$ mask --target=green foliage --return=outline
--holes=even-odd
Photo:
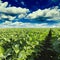
[[[60,29],[51,29],[53,30],[52,33],[52,41],[53,49],[58,53],[60,53]]]
[[[0,29],[0,60],[4,60],[2,59],[9,60],[26,60],[28,56],[29,56],[33,53],[37,53],[37,52],[42,50],[43,49],[39,48],[40,44],[42,47],[42,44],[49,31],[49,28],[48,30],[46,29],[42,29],[42,32],[41,29]],[[33,60],[33,57],[31,57],[31,60]],[[36,47],[37,46],[39,47]],[[39,49],[40,49],[40,50],[39,51]]]
[[[30,28],[28,29],[22,28],[24,29],[20,29],[16,28],[18,29],[14,28],[16,29],[13,28],[11,29],[0,29],[0,60],[36,60],[34,58],[42,55],[40,54],[41,55],[37,55],[42,52],[42,50],[43,52],[45,48],[46,49],[44,46],[44,44],[46,44],[48,45],[48,41],[49,37],[46,36],[48,36],[49,32],[50,29],[42,29],[44,28],[40,29],[35,29],[31,28],[30,30]],[[57,55],[58,59],[56,60],[60,59],[60,47],[59,49],[60,45],[59,40],[60,42],[59,38],[60,40],[60,36],[59,29],[52,29],[52,37],[50,42],[49,43],[51,43],[51,47],[53,48],[48,47],[47,50],[52,51],[58,52],[57,53]],[[47,44],[46,42],[45,40],[46,40],[47,37]]]
[[[51,40],[52,46],[57,55],[58,59],[56,60],[60,60],[60,28],[55,28],[53,29],[52,30],[52,42]]]

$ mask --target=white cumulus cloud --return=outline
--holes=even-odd
[[[0,20],[14,20],[16,17],[19,17],[17,19],[21,19],[21,18],[24,18],[27,14],[29,12],[29,9],[26,9],[27,8],[15,7],[15,6],[12,6],[12,7],[11,6],[8,6],[8,2],[4,2],[3,4],[2,1],[0,1]],[[23,16],[24,16],[24,17]]]
[[[43,10],[39,9],[38,10],[31,13],[30,14],[30,10],[26,8],[16,7],[14,6],[10,7],[12,6],[8,6],[8,2],[4,2],[4,3],[0,0],[0,20],[4,20],[4,22],[0,24],[0,28],[2,28],[3,25],[3,28],[8,28],[6,27],[11,28],[9,27],[14,28],[12,27],[19,28],[47,28],[45,27],[49,28],[53,27],[51,28],[58,27],[56,28],[60,27],[60,23],[57,23],[50,25],[46,22],[45,23],[41,22],[43,23],[32,23],[28,22],[27,24],[27,22],[23,23],[24,22],[18,22],[19,19],[25,18],[26,21],[26,19],[33,20],[60,20],[60,8],[59,10],[57,6],[53,8],[48,8]],[[12,20],[13,20],[16,19],[16,22],[13,23]],[[24,2],[21,3],[24,4]],[[18,0],[16,0],[16,1],[17,1]],[[28,15],[28,13],[29,13],[29,14]]]
[[[55,23],[57,24],[50,25],[47,23],[40,23],[42,24],[34,23],[35,24],[31,23],[27,23],[19,22],[17,21],[13,23],[14,22],[8,21],[3,22],[5,23],[0,24],[0,28],[56,28],[60,28],[60,23]],[[2,26],[3,26],[4,27],[2,27]]]
[[[57,5],[56,7],[51,9],[52,8],[44,9],[45,10],[38,9],[38,10],[33,12],[27,15],[29,16],[25,17],[28,19],[35,20],[46,20],[44,19],[53,20],[60,20],[60,9],[58,9]]]

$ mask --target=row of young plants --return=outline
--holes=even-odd
[[[40,44],[39,47],[41,48],[39,50],[37,53],[32,53],[33,58],[34,57],[34,59],[31,60],[60,60],[60,29],[57,29],[55,28],[54,29],[52,28],[49,30],[49,32],[45,38],[44,41],[43,41],[42,46]],[[43,49],[41,50],[41,49]],[[38,46],[37,47],[38,47]],[[30,57],[31,57],[31,56]],[[29,58],[29,57],[28,57]],[[29,60],[29,59],[28,60]]]
[[[53,48],[56,53],[56,56],[57,60],[60,60],[60,28],[56,28],[52,29],[52,42],[51,40]]]
[[[35,57],[39,56],[38,55],[37,56],[38,52],[40,53],[42,50],[43,52],[43,48],[41,48],[44,44],[45,39],[48,34],[50,29],[34,29],[30,28],[32,29],[0,29],[0,60],[35,60]]]

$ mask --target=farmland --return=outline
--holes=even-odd
[[[49,29],[51,28],[40,28],[42,29],[38,28],[20,28],[22,29],[16,28],[7,28],[3,29],[0,29],[0,60],[60,60],[60,29],[59,28],[55,29],[57,28],[52,29],[54,28]]]

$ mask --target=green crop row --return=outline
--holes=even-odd
[[[60,60],[60,28],[55,28],[53,29],[52,30],[52,40],[51,41],[54,51],[56,51],[56,56],[58,59],[56,60]]]
[[[0,60],[34,60],[34,58],[35,56],[34,57],[32,53],[35,53],[36,56],[37,53],[42,51],[42,48],[39,46],[43,46],[45,39],[48,34],[50,29],[0,29]],[[28,56],[31,56],[29,59]]]
[[[30,28],[21,28],[23,29],[16,28],[8,29],[10,28],[6,29],[0,29],[0,60],[60,60],[60,29],[56,29],[55,27],[55,29],[51,28],[52,29],[44,28],[40,29]]]

